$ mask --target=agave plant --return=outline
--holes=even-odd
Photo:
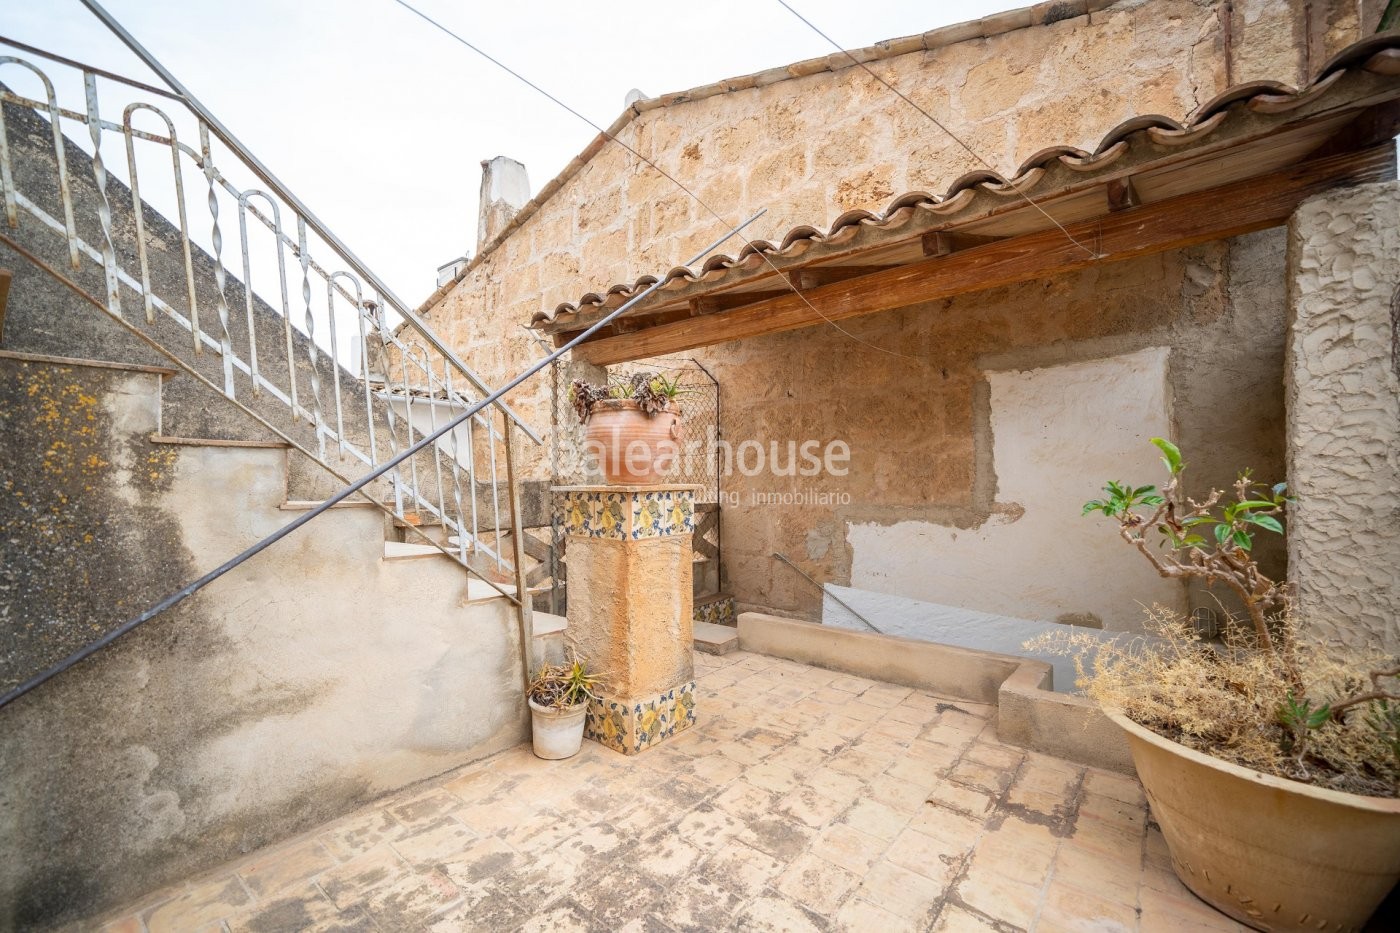
[[[566,709],[597,698],[595,691],[601,687],[600,679],[588,672],[585,664],[574,652],[568,661],[558,665],[542,664],[529,686],[528,697],[537,705],[558,709]]]

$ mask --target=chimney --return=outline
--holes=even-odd
[[[504,156],[498,156],[490,160],[481,162],[482,176],[480,191],[477,239],[477,252],[496,237],[516,215],[530,197],[530,188],[525,166],[519,162]]]

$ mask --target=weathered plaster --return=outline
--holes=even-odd
[[[80,917],[352,810],[377,796],[522,741],[526,734],[516,615],[504,599],[464,604],[466,577],[446,559],[385,562],[383,524],[375,509],[339,508],[56,679],[0,711],[0,847],[24,857],[0,860],[0,929],[36,929]],[[152,444],[159,403],[158,376],[118,371],[0,361],[4,387],[0,521],[19,544],[7,544],[2,602],[6,656],[26,676],[288,522],[286,453],[279,449]]]
[[[1136,626],[1143,606],[1158,603],[1184,610],[1186,594],[1178,582],[1163,580],[1104,524],[1080,517],[1080,506],[1098,490],[1085,484],[1111,479],[1139,482],[1158,473],[1157,455],[1147,439],[1171,435],[1166,349],[1154,348],[1106,359],[1033,370],[990,373],[992,446],[997,483],[995,508],[985,523],[965,529],[924,521],[850,524],[848,534],[853,556],[850,585],[931,602],[1044,621],[1071,614],[1090,614],[1117,631]]]
[[[1330,192],[1302,204],[1289,226],[1288,479],[1297,502],[1291,511],[1288,542],[1290,575],[1297,585],[1300,616],[1308,632],[1330,644],[1400,653],[1400,380],[1397,376],[1394,301],[1400,279],[1400,184],[1393,182]]]
[[[1061,520],[1080,545],[1075,570],[1062,583],[1065,589],[1088,592],[1101,586],[1100,563],[1119,566],[1133,556],[1108,526],[1078,517],[1078,508],[1110,478],[1158,484],[1163,474],[1147,439],[1165,430],[1189,451],[1188,483],[1193,492],[1228,485],[1243,466],[1266,478],[1282,475],[1283,231],[1271,231],[842,323],[854,337],[900,356],[857,343],[831,326],[731,343],[699,354],[721,383],[726,440],[844,439],[851,447],[850,475],[839,477],[726,476],[723,488],[739,501],[722,512],[727,583],[742,607],[816,618],[820,598],[815,588],[771,555],[782,552],[818,580],[851,585],[855,562],[847,526],[888,527],[910,522],[946,541],[986,527],[1025,528],[1020,497],[1006,495],[996,444],[1025,445],[1044,434],[1039,423],[1005,425],[1012,437],[993,430],[992,381],[997,374],[1050,370],[1169,348],[1165,379],[1171,419],[1122,443],[1134,456],[1095,473],[1075,458],[1056,465],[1056,474],[1079,485]],[[934,551],[889,547],[886,555],[905,571],[887,575],[884,591],[942,602],[928,590],[938,578]],[[1007,554],[1004,581],[982,598],[1005,601],[979,607],[1014,616],[1040,615],[1012,602],[1024,579],[1037,579],[1038,553]],[[754,506],[749,496],[799,490],[844,491],[852,498],[844,505]],[[1129,603],[1129,619],[1160,585],[1145,565],[1132,569],[1146,589]],[[1216,607],[1216,593],[1196,591],[1190,606]],[[1265,553],[1267,566],[1281,572],[1281,555]],[[1028,404],[1054,406],[1058,400],[1030,397]]]

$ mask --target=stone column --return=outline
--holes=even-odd
[[[1290,314],[1286,364],[1288,481],[1297,500],[1288,522],[1289,575],[1297,586],[1300,615],[1308,633],[1335,645],[1400,653],[1400,415],[1400,339],[1396,335],[1400,301],[1400,184],[1391,182],[1331,191],[1303,203],[1290,220],[1288,263]]]
[[[686,729],[695,722],[692,615],[692,544],[695,486],[600,486],[555,487],[563,506],[568,574],[568,631],[582,658],[604,679],[601,699],[590,706],[584,735],[625,754],[637,754]]]

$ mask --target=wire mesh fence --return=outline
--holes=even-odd
[[[639,373],[654,372],[676,380],[683,390],[678,400],[683,412],[684,444],[677,471],[668,477],[668,482],[701,486],[696,496],[697,503],[717,503],[720,498],[721,473],[717,441],[720,435],[720,385],[703,366],[691,358],[668,357],[615,365],[608,369],[610,379],[624,381]],[[556,369],[555,413],[552,451],[556,483],[563,485],[574,485],[600,481],[589,473],[577,417],[568,396],[568,383]]]
[[[683,452],[667,482],[697,486],[693,570],[694,596],[698,598],[718,593],[721,586],[721,545],[719,515],[722,475],[719,449],[721,405],[719,383],[700,363],[691,358],[671,357],[609,366],[609,379],[624,382],[637,373],[653,372],[677,381],[683,391],[677,399],[683,411]],[[603,482],[595,467],[591,473],[583,441],[584,433],[569,397],[570,377],[566,366],[553,367],[554,399],[551,463],[555,485],[585,485]],[[537,609],[562,614],[567,608],[566,584],[567,564],[562,558],[565,544],[558,500],[552,509],[552,528],[534,530],[550,539],[548,554],[540,557],[539,582],[549,590],[536,596]]]

